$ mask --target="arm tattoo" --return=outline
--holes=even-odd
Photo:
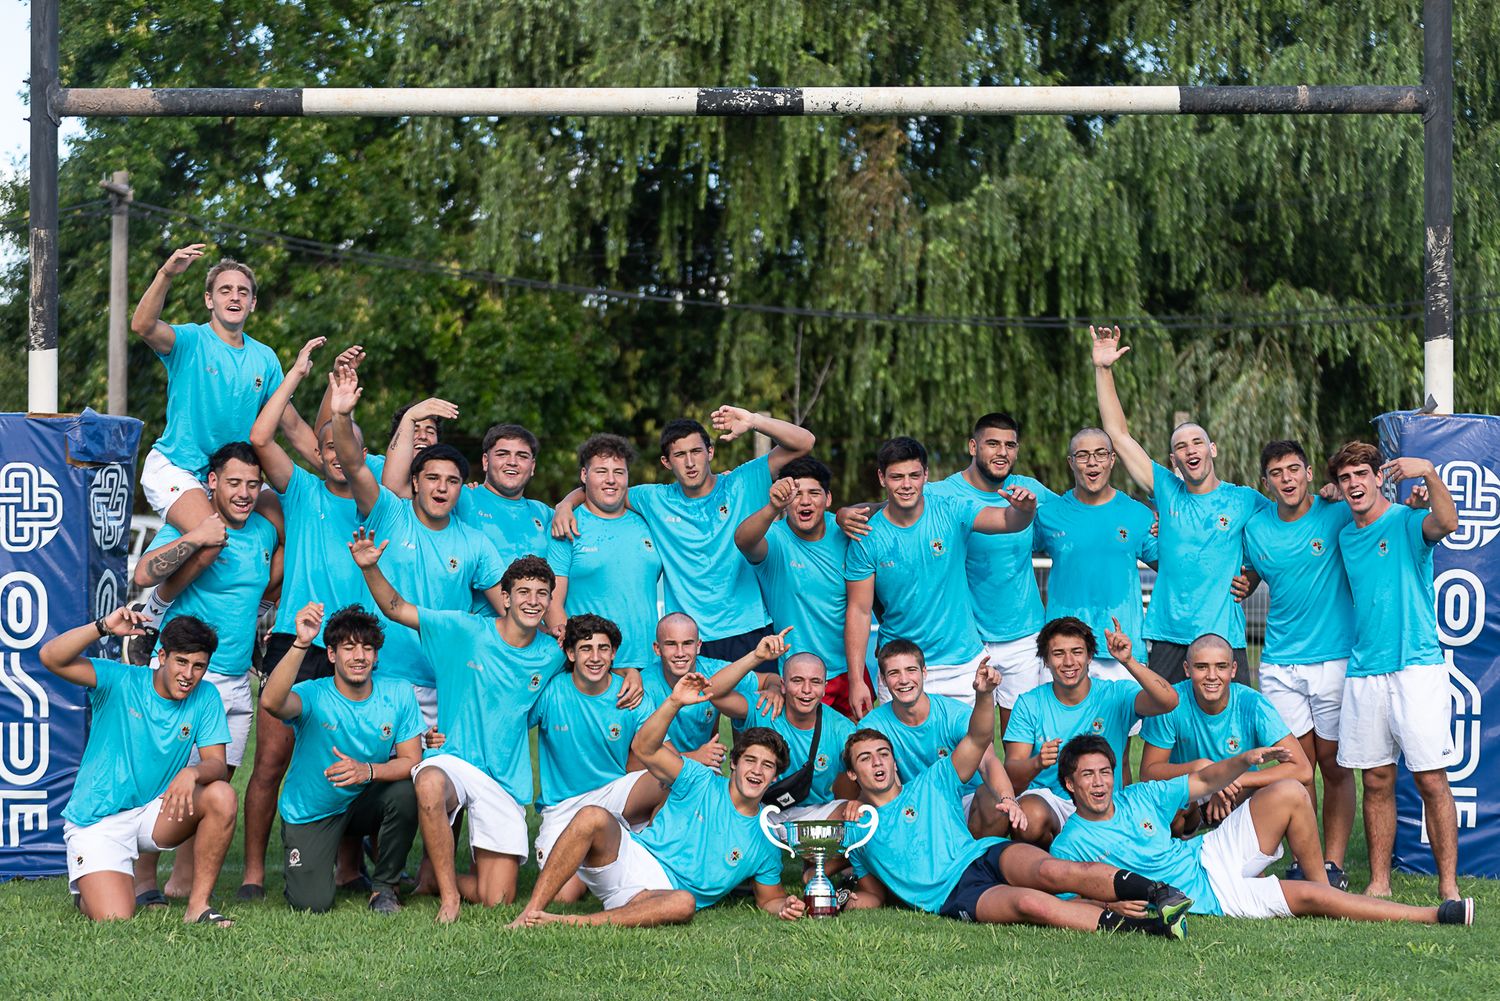
[[[158,584],[170,577],[189,558],[196,552],[199,547],[186,541],[178,541],[168,549],[151,557],[147,564],[147,572]]]

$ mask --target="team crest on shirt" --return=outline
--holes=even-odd
[[[611,723],[606,730],[607,738],[611,741],[617,741],[622,734],[622,727],[617,723]]]
[[[532,691],[536,691],[541,687],[542,679],[540,673],[533,673],[529,679],[528,688]]]
[[[917,812],[915,808],[911,806],[906,806],[902,812],[902,819],[908,822],[914,822],[917,817]]]
[[[1220,514],[1216,518],[1216,524],[1219,530],[1224,531],[1230,527],[1230,519],[1225,515]]]
[[[450,556],[447,561],[450,571],[457,571],[459,566],[459,562],[456,557],[452,557]]]
[[[180,727],[178,734],[178,741],[184,741],[190,738],[192,731],[191,725],[185,724]]]
[[[1119,537],[1121,541],[1128,541],[1129,535],[1127,528],[1121,525],[1117,530]]]
[[[1090,726],[1092,733],[1097,734],[1101,734],[1105,726],[1105,723],[1102,718],[1095,717]]]
[[[726,855],[726,862],[731,866],[736,865],[742,860],[743,854],[740,848],[734,848]]]
[[[1151,820],[1146,819],[1141,821],[1141,828],[1147,835],[1154,835],[1155,831],[1155,827]]]
[[[649,551],[654,550],[654,546],[652,540],[649,538],[644,538],[641,540],[644,548]]]
[[[935,556],[941,556],[944,554],[945,550],[942,540],[938,539],[933,539],[930,544],[932,551]]]
[[[288,850],[287,859],[287,863],[288,867],[300,867],[302,862],[299,848],[292,848]]]
[[[1385,539],[1380,539],[1377,545],[1378,554],[1382,557],[1388,555],[1389,550],[1388,541]]]
[[[391,724],[387,722],[382,724],[380,730],[383,739],[388,739],[392,736],[393,728]]]
[[[263,549],[262,554],[264,564],[269,566],[271,562],[271,551]]]
[[[1326,547],[1324,541],[1319,538],[1314,538],[1310,543],[1310,550],[1315,555],[1321,556],[1325,551]]]
[[[256,376],[253,381],[254,388],[258,390],[262,388],[264,380],[262,376]]]
[[[533,518],[533,523],[536,529],[541,530],[543,527],[541,520],[538,518]]]
[[[815,771],[825,771],[828,767],[829,763],[829,759],[827,754],[818,754],[815,765]]]
[[[1238,753],[1241,743],[1237,737],[1231,736],[1226,740],[1226,748],[1232,753]]]
[[[945,759],[949,756],[949,752],[947,748],[941,747],[937,749],[937,755],[939,759]]]

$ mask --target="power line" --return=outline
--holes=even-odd
[[[0,219],[0,230],[9,231],[16,231],[29,228],[31,213],[27,212]],[[109,203],[109,198],[99,198],[60,208],[58,212],[59,218],[72,213],[98,206],[105,206]]]

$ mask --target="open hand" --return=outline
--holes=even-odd
[[[1107,326],[1090,326],[1089,330],[1092,340],[1092,360],[1095,367],[1108,369],[1120,358],[1130,350],[1129,346],[1120,345],[1120,330],[1118,326],[1111,328]]]

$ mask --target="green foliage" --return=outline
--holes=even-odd
[[[96,178],[128,168],[140,200],[213,218],[210,228],[152,215],[132,219],[132,295],[172,246],[202,238],[257,265],[265,287],[252,331],[289,358],[306,336],[366,344],[372,358],[367,423],[432,392],[459,402],[461,444],[498,419],[535,423],[544,443],[538,493],[558,492],[573,479],[567,453],[586,431],[606,427],[648,442],[663,421],[729,401],[804,419],[839,472],[843,494],[868,492],[868,461],[882,436],[909,432],[927,440],[944,472],[961,464],[967,426],[978,412],[1010,408],[1028,428],[1023,469],[1061,487],[1067,436],[1096,417],[1081,321],[1054,327],[1003,321],[926,324],[704,308],[693,303],[763,304],[930,317],[1124,317],[1134,350],[1119,374],[1127,411],[1147,448],[1161,454],[1174,412],[1187,411],[1215,432],[1227,475],[1247,480],[1263,439],[1296,435],[1316,454],[1368,430],[1370,416],[1421,402],[1421,125],[1415,117],[1121,117],[1115,118],[718,119],[662,118],[92,120],[63,167],[63,205],[97,197]],[[64,0],[63,81],[77,85],[547,86],[1419,83],[1422,63],[1416,2],[1325,5],[1273,0],[1187,4],[984,2],[542,4],[324,2],[124,8],[94,0]],[[1457,409],[1500,411],[1499,243],[1485,224],[1500,208],[1500,137],[1496,124],[1500,12],[1469,0],[1456,10]],[[63,406],[102,403],[108,226],[97,217],[66,219],[62,232]],[[682,294],[688,304],[622,303],[386,268],[297,249],[246,226],[480,271],[582,285]],[[24,267],[4,276],[0,407],[23,406]],[[132,411],[160,428],[162,372],[139,343],[132,347]],[[197,317],[193,283],[181,281],[168,316]],[[25,188],[12,183],[0,198],[0,215],[24,209]]]

